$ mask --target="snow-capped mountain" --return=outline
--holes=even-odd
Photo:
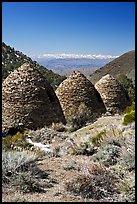
[[[32,59],[36,61],[40,64],[56,72],[61,74],[61,72],[63,72],[67,70],[73,70],[80,69],[78,70],[85,69],[95,69],[99,68],[103,66],[107,63],[118,57],[119,56],[103,55],[98,55],[92,54],[94,55],[88,54],[42,54],[44,55],[32,56],[31,57]]]
[[[45,58],[49,58],[49,59],[53,58],[60,59],[72,58],[79,59],[83,58],[86,59],[113,59],[120,56],[105,55],[100,55],[102,54],[97,55],[93,54],[94,55],[90,54],[68,54],[62,53],[64,54],[46,54],[35,56],[34,57],[41,59]]]

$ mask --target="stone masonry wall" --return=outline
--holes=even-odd
[[[63,122],[65,125],[65,118],[62,111],[59,101],[54,91],[48,82],[46,82],[39,71],[34,67],[29,64],[25,63],[20,67],[9,75],[4,81],[2,85],[2,127],[6,129],[15,126],[22,123],[24,127],[31,129],[37,129],[53,123],[51,122]]]
[[[98,81],[95,85],[95,87],[100,94],[105,105],[107,110],[108,111],[112,113],[119,113],[123,112],[126,107],[127,106],[131,104],[131,102],[124,88],[114,77],[109,74],[107,74]]]
[[[86,108],[87,106],[86,112],[88,108],[89,109],[91,114],[91,118],[94,115],[100,115],[104,112],[106,111],[105,107],[99,93],[97,91],[94,87],[92,83],[82,74],[78,71],[76,72],[74,71],[69,77],[60,84],[56,91],[56,94],[60,102],[62,109],[67,120],[71,117],[73,117],[82,103]]]

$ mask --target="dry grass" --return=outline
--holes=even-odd
[[[78,171],[77,176],[73,178],[66,181],[65,185],[65,189],[70,192],[74,195],[78,196],[79,195],[83,197],[84,198],[90,198],[99,200],[100,199],[104,197],[108,197],[114,193],[116,192],[116,188],[115,184],[116,180],[115,179],[109,171],[102,165],[98,163],[91,163],[89,164],[84,162],[78,164]]]

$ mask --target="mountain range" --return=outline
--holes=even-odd
[[[119,57],[110,62],[98,69],[93,73],[90,75],[90,79],[93,84],[94,84],[101,78],[105,75],[108,74],[110,74],[117,78],[122,74],[127,76],[128,78],[132,80],[133,84],[135,84],[135,51],[133,50],[128,52],[127,52],[122,55]]]
[[[33,56],[32,59],[36,61],[41,65],[46,67],[49,69],[50,69],[56,73],[60,74],[61,75],[66,75],[66,76],[70,75],[71,72],[75,70],[79,70],[80,71],[87,76],[88,76],[92,73],[97,69],[101,67],[107,63],[119,56],[103,55],[93,55],[67,54],[45,54],[43,55],[37,56]]]

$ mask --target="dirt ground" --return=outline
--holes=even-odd
[[[83,198],[79,196],[74,195],[65,190],[65,183],[71,179],[71,178],[75,178],[78,172],[75,168],[69,168],[70,165],[74,167],[75,162],[77,163],[85,161],[88,165],[91,161],[90,156],[84,155],[74,155],[66,154],[59,157],[45,157],[40,160],[36,162],[39,169],[48,174],[49,181],[47,179],[43,180],[44,192],[24,193],[21,191],[19,191],[12,186],[3,187],[2,198],[2,202],[110,202],[117,202],[121,200],[118,194],[113,196],[107,200],[101,200],[97,201],[97,200]],[[134,150],[134,126],[125,127],[121,126],[121,122],[123,117],[119,116],[111,117],[100,118],[93,124],[87,126],[80,129],[69,135],[72,138],[74,138],[76,143],[78,143],[93,135],[97,132],[102,130],[102,127],[108,130],[113,126],[114,131],[116,132],[116,127],[121,129],[122,138],[125,138],[123,145],[124,148],[128,150]],[[67,146],[67,142],[62,144]],[[120,159],[124,159],[121,156]],[[132,175],[128,177],[132,177]]]
[[[2,196],[2,202],[11,202],[16,200],[16,202],[22,201],[24,200],[27,202],[66,202],[71,202],[86,201],[86,199],[82,199],[81,197],[72,195],[65,191],[64,188],[64,182],[65,182],[71,178],[74,178],[76,174],[76,171],[72,169],[69,170],[64,168],[65,165],[70,162],[70,163],[74,161],[79,161],[83,160],[88,159],[88,157],[83,155],[74,156],[70,155],[71,156],[67,155],[67,156],[56,158],[53,157],[42,160],[43,161],[38,161],[38,167],[42,170],[49,174],[49,176],[55,180],[55,182],[52,187],[43,189],[46,191],[43,193],[26,193],[24,194],[20,192],[13,189],[4,188]]]

